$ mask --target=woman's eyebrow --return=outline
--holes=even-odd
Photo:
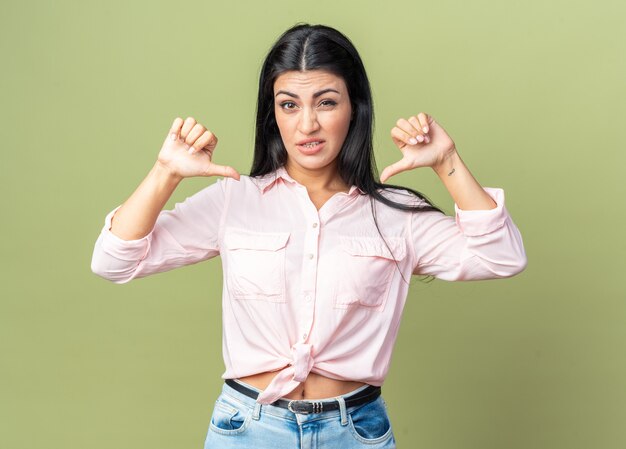
[[[331,88],[327,88],[319,91],[313,94],[313,98],[316,98],[321,95],[328,92],[334,92],[338,94],[340,94],[340,92],[336,90]],[[295,98],[299,99],[299,97],[295,94],[287,91],[281,90],[280,90],[276,93],[275,97],[282,93]]]

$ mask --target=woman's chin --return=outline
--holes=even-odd
[[[296,166],[302,169],[307,170],[315,171],[329,168],[329,166],[333,161],[319,154],[315,156],[290,158],[289,159],[288,163],[291,167]]]

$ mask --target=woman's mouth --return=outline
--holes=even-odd
[[[315,141],[313,142],[309,142],[305,144],[298,144],[297,146],[301,153],[308,155],[311,155],[316,153],[320,151],[324,146],[325,142],[323,141]]]

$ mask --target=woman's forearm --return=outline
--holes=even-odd
[[[122,239],[127,240],[139,239],[147,235],[152,230],[161,211],[182,179],[173,175],[157,161],[143,181],[123,205],[116,212],[112,221],[111,232]]]
[[[461,210],[486,210],[495,208],[496,204],[493,200],[484,190],[471,173],[460,157],[456,149],[452,154],[439,164],[432,167],[447,189],[454,201]]]

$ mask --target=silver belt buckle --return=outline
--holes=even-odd
[[[306,410],[295,410],[293,407],[292,409],[292,405],[294,402],[299,404],[300,403],[303,401],[294,400],[290,400],[287,407],[290,411],[294,413],[309,414],[310,412]]]
[[[291,412],[296,413],[306,414],[315,413],[321,413],[324,405],[320,402],[303,401],[297,400],[290,400],[287,407]],[[301,409],[297,410],[292,407],[294,402],[298,404],[302,404],[311,405],[313,410],[311,411],[305,409]]]

